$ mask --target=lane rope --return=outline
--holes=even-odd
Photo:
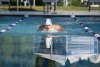
[[[10,30],[11,30],[11,28],[22,22],[25,18],[24,16],[23,18],[22,18],[19,20],[13,23],[8,25],[5,29],[0,30],[0,34],[4,33]]]
[[[83,27],[86,32],[92,33],[92,35],[98,39],[100,42],[100,34],[98,34],[90,29],[90,28],[86,26],[76,18],[74,14],[72,12],[71,19],[72,17],[75,21],[77,23],[81,26]]]

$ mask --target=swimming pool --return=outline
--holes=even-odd
[[[12,29],[2,34],[0,34],[0,57],[1,55],[0,60],[0,67],[8,67],[6,66],[15,67],[31,67],[35,66],[33,67],[40,66],[41,64],[40,59],[36,59],[37,56],[33,54],[34,50],[33,52],[34,44],[33,46],[34,42],[34,40],[37,44],[38,43],[38,39],[37,42],[34,39],[37,39],[34,37],[38,37],[36,38],[50,34],[59,36],[63,36],[64,37],[68,35],[68,36],[72,36],[72,35],[76,36],[80,36],[93,37],[91,33],[85,32],[83,28],[76,23],[71,17],[34,17],[35,16],[31,17],[24,18],[22,22],[11,28]],[[66,30],[63,32],[55,33],[41,32],[37,32],[37,30],[39,26],[44,24],[45,26],[45,20],[48,18],[50,18],[52,20],[53,24],[59,24]],[[77,17],[78,19],[92,30],[99,34],[100,34],[100,29],[99,31],[100,27],[99,28],[100,24],[100,17],[96,17],[90,16],[92,17]],[[22,18],[23,17],[8,16],[4,16],[0,18],[0,30],[4,29],[5,28],[10,24],[17,21],[18,20]],[[35,61],[39,61],[39,63],[33,62]],[[53,66],[55,67],[56,61],[55,64],[51,66],[53,67]],[[63,41],[62,39],[61,43]],[[99,50],[98,52],[100,52]],[[51,63],[53,63],[52,61]]]
[[[38,34],[37,29],[40,25],[45,25],[45,22],[48,17],[27,17],[29,18],[25,18],[22,22],[22,23],[19,24],[14,27],[9,31],[6,33],[12,33],[17,34],[15,33],[19,34],[17,33],[22,34],[20,33],[24,34],[22,33],[27,34],[25,33],[34,34]],[[86,35],[91,36],[91,34],[85,32],[84,29],[83,29],[76,23],[75,22],[72,18],[68,17],[50,17],[51,21],[52,19],[53,24],[59,24],[66,30],[62,33],[61,31],[59,34],[61,33],[67,35],[67,34],[70,35]],[[99,18],[100,20],[100,17],[83,17],[85,18],[81,17],[76,17],[87,26],[99,34],[100,33],[99,30],[99,23],[100,25],[99,21],[100,22]],[[0,30],[6,27],[8,26],[6,25],[8,25],[22,18],[23,17],[3,17],[1,18],[0,19]]]

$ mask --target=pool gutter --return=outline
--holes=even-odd
[[[43,12],[31,11],[0,11],[0,16],[26,16],[24,15],[28,16],[26,15],[31,16],[70,16],[73,12],[74,15],[82,17],[80,16],[100,16],[100,11],[90,11],[92,12],[84,11],[71,11],[61,12],[51,13],[53,12],[46,13],[44,14]]]

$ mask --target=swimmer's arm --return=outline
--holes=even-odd
[[[64,28],[63,28],[59,25],[54,24],[56,25],[56,29],[59,31],[64,31]]]
[[[45,30],[46,26],[47,25],[43,25],[39,26],[39,27],[37,31],[41,31]]]
[[[61,28],[61,31],[64,31],[64,28]]]

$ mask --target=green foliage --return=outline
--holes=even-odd
[[[87,2],[84,2],[80,4],[82,5],[80,6],[84,7],[88,7],[88,6]]]
[[[44,5],[43,4],[42,0],[36,0],[36,5],[40,6]]]
[[[71,4],[74,6],[81,6],[81,0],[72,0]]]
[[[58,0],[57,4],[58,2],[58,6],[63,6],[64,4],[63,0]]]
[[[17,1],[18,0],[11,0],[11,5],[16,5]]]

